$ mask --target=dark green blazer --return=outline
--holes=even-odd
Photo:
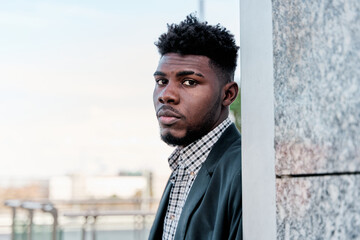
[[[190,240],[213,240],[242,239],[242,202],[241,179],[241,140],[240,135],[233,123],[222,135],[215,144],[208,157],[201,168],[195,180],[182,210],[176,231],[175,240],[189,239]],[[148,240],[158,240],[162,239],[164,219],[167,209],[170,192],[172,185],[169,180],[164,191]]]

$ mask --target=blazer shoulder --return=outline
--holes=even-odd
[[[219,139],[215,144],[208,157],[204,164],[204,168],[205,167],[209,173],[214,172],[218,167],[222,168],[226,168],[231,171],[241,169],[241,136],[233,123],[225,131]]]

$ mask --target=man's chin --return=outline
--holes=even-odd
[[[176,137],[172,134],[171,133],[161,134],[161,138],[163,141],[169,145],[174,146],[182,146],[184,147],[188,145],[201,137],[204,134],[199,133],[195,133],[191,132],[188,131],[183,137]]]
[[[174,146],[183,146],[187,145],[187,143],[186,139],[183,139],[186,137],[176,137],[169,133],[167,134],[161,135],[161,139],[166,143],[169,145]]]

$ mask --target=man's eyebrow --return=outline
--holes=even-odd
[[[152,75],[157,76],[166,76],[166,74],[162,72],[158,71],[157,71]]]
[[[182,72],[178,72],[176,75],[176,77],[179,77],[189,75],[194,75],[204,78],[204,76],[200,73],[196,73],[193,71],[180,71]]]

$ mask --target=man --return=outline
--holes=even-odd
[[[229,106],[236,98],[238,91],[238,85],[233,81],[238,48],[235,44],[234,37],[224,28],[218,25],[212,26],[198,21],[194,16],[190,15],[178,25],[168,25],[168,32],[160,36],[156,44],[161,56],[157,69],[154,74],[155,84],[153,99],[157,117],[159,122],[161,137],[164,142],[177,147],[168,160],[172,173],[163,194],[150,234],[149,239],[177,240],[182,239],[205,240],[242,239],[242,215],[240,135],[229,119]]]

